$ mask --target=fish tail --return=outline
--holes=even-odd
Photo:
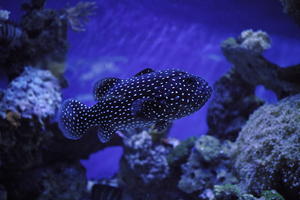
[[[84,135],[88,132],[87,131],[91,126],[91,120],[89,119],[91,116],[89,107],[78,101],[73,99],[67,99],[62,105],[59,112],[58,117],[58,121],[59,127],[65,137],[71,139],[75,140],[79,139]]]

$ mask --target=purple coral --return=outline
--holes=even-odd
[[[0,102],[0,117],[5,118],[8,111],[18,113],[24,118],[30,118],[37,117],[39,121],[41,121],[46,118],[50,118],[54,116],[61,102],[61,96],[59,82],[49,71],[45,70],[36,69],[31,67],[26,67],[23,73],[18,77],[12,81],[4,93],[3,97]]]

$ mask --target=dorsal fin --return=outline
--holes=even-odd
[[[99,101],[114,85],[120,81],[121,80],[117,78],[113,78],[109,77],[111,78],[105,78],[98,81],[94,86],[93,92],[95,100]]]
[[[134,75],[135,77],[138,76],[150,73],[154,72],[154,70],[150,68],[146,68]]]

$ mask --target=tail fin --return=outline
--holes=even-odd
[[[86,118],[90,118],[89,113],[89,107],[76,100],[70,99],[68,100],[67,100],[63,103],[58,115],[59,127],[66,138],[76,140],[81,138],[87,131],[91,126],[91,121]]]

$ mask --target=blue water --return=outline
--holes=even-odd
[[[265,56],[271,61],[282,66],[286,66],[300,63],[300,28],[294,23],[292,18],[282,13],[282,9],[279,1],[269,0],[254,0],[250,1],[230,0],[212,0],[208,1],[190,0],[109,0],[96,0],[99,7],[95,15],[87,25],[87,31],[79,33],[69,31],[70,50],[68,55],[66,77],[69,82],[70,87],[64,90],[64,98],[75,97],[90,105],[94,103],[91,92],[93,83],[106,76],[114,76],[124,78],[130,77],[147,66],[156,70],[168,68],[179,68],[201,76],[212,84],[232,66],[222,55],[219,44],[228,37],[237,36],[243,29],[260,29],[267,32],[273,41],[272,48],[265,52]],[[103,151],[91,156],[90,160],[83,162],[87,169],[88,177],[96,178],[107,177],[113,174],[118,169],[111,166],[116,166],[122,152],[119,148]],[[204,106],[199,112],[175,122],[169,136],[181,139],[194,135],[205,134],[207,130],[206,117],[207,106]],[[7,8],[12,11],[12,17],[16,19],[22,14],[17,9],[21,1],[14,0],[1,5],[2,8]],[[67,5],[74,5],[77,1],[59,1],[49,0],[46,7],[61,9]],[[259,86],[255,92],[261,97],[271,102],[277,101],[273,94]]]

